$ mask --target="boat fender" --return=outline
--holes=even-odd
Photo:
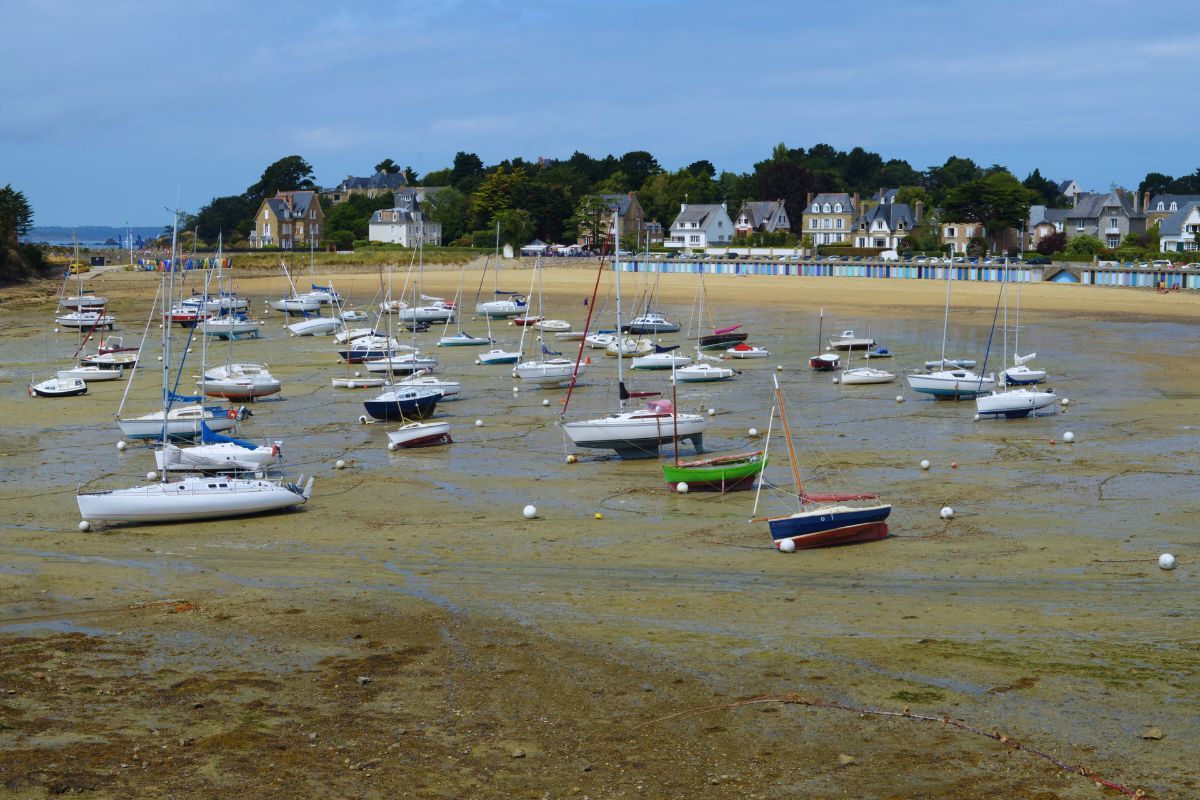
[[[227,413],[228,419],[237,419],[238,413],[236,409],[231,409]]]

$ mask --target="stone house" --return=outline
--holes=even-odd
[[[398,244],[407,247],[414,247],[423,242],[435,246],[440,246],[442,242],[442,223],[427,219],[420,206],[420,201],[427,195],[417,191],[415,186],[413,191],[396,191],[397,204],[394,208],[375,211],[368,223],[368,239],[373,242],[380,242]]]
[[[669,238],[664,242],[665,247],[690,250],[701,250],[709,246],[729,244],[732,240],[734,231],[732,222],[729,217],[725,204],[692,204],[682,203],[680,212],[671,225]]]
[[[264,199],[255,215],[255,225],[250,237],[251,245],[258,248],[275,246],[284,249],[294,249],[298,247],[307,247],[318,242],[324,230],[325,215],[317,192],[309,190],[281,191],[273,198]]]
[[[987,230],[982,223],[972,222],[946,222],[941,224],[941,242],[945,245],[950,245],[951,253],[957,255],[966,254],[970,243],[972,239],[987,239]]]
[[[1075,196],[1075,206],[1067,211],[1065,229],[1068,236],[1090,235],[1099,238],[1108,248],[1118,247],[1128,233],[1144,233],[1146,229],[1146,214],[1137,208],[1137,197],[1119,189],[1105,194],[1082,192]]]
[[[1032,205],[1030,209],[1026,230],[1027,236],[1026,249],[1035,249],[1043,239],[1052,234],[1065,232],[1066,220],[1069,209],[1062,209],[1050,208],[1044,205]]]
[[[610,208],[615,207],[620,218],[620,227],[622,238],[636,233],[640,240],[646,239],[645,214],[634,192],[629,192],[625,194],[607,194],[599,195],[599,199]],[[592,230],[589,224],[581,223],[578,232],[577,243],[587,248],[600,249],[605,236],[615,235],[614,219],[610,214],[606,223],[606,232],[598,237]]]
[[[335,204],[347,201],[351,196],[359,194],[372,198],[388,192],[393,192],[407,185],[407,180],[403,172],[389,174],[377,171],[374,175],[367,177],[347,176],[337,187],[322,192],[322,196],[330,203]]]
[[[784,199],[770,201],[745,201],[738,213],[734,226],[735,234],[748,234],[754,232],[774,232],[778,230],[790,230],[791,224],[787,216]]]
[[[856,247],[894,250],[920,221],[921,217],[920,204],[914,209],[904,203],[882,202],[864,211],[855,221],[853,240]]]
[[[807,197],[806,208],[802,215],[802,234],[811,236],[814,245],[828,244],[849,241],[854,229],[855,216],[859,203],[857,194],[851,195],[847,193],[823,193],[814,195],[810,193]]]
[[[1146,225],[1147,229],[1161,223],[1191,202],[1200,201],[1200,195],[1178,195],[1164,194],[1151,197],[1148,192],[1144,194],[1144,209],[1146,216]]]

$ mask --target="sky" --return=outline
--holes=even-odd
[[[823,141],[845,151],[857,146],[925,168],[954,155],[1006,166],[1022,179],[1035,167],[1052,180],[1074,178],[1086,191],[1135,186],[1151,170],[1178,177],[1200,168],[1200,96],[1195,76],[1200,47],[1195,0],[947,2],[710,2],[706,0],[564,0],[339,2],[332,0],[174,2],[161,0],[0,0],[0,75],[0,186],[10,183],[31,201],[37,225],[161,225],[170,221],[169,207],[194,211],[214,197],[242,192],[276,159],[298,153],[314,167],[317,183],[331,187],[349,174],[366,175],[385,157],[424,173],[450,165],[457,150],[477,153],[488,164],[507,158],[568,158],[576,149],[597,157],[647,149],[669,170],[706,158],[720,170],[748,171],[780,142],[803,148]]]

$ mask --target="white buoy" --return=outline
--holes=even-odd
[[[342,459],[338,459],[334,465],[335,469],[344,469],[347,463]]]
[[[389,441],[387,448],[390,451],[394,451],[398,448],[397,447],[395,443]]]
[[[920,468],[923,470],[928,470],[930,467],[930,462],[927,460],[922,460],[920,463]]]
[[[831,379],[834,384],[838,384],[840,383],[840,379],[841,378],[835,377]]]
[[[359,371],[355,371],[353,374],[354,377],[357,378],[361,376],[361,372]]]
[[[513,393],[515,394],[520,392],[520,387],[515,385],[512,389]]]
[[[514,324],[515,323],[511,320],[509,320],[507,324],[509,325],[507,326],[513,326]]]
[[[190,347],[188,348],[187,349],[187,353],[189,353],[189,355],[192,351],[192,348]]]
[[[676,491],[681,494],[687,494],[690,488],[686,482],[679,482],[676,486]]]
[[[708,408],[707,412],[709,416],[715,416],[716,412],[716,408]]]
[[[78,530],[82,532],[88,532],[91,528],[91,523],[86,520],[81,520],[78,525]],[[1160,563],[1161,565],[1161,558]]]
[[[1064,397],[1061,401],[1061,406],[1065,407],[1069,405],[1069,398]]]
[[[59,328],[54,328],[53,331],[54,333],[58,333],[59,332]]]
[[[482,362],[478,359],[477,359],[473,362],[477,365],[480,365]]]
[[[779,371],[783,371],[783,366],[781,365],[777,365],[776,370]]]
[[[482,427],[483,423],[482,419],[476,419],[474,423],[476,427]]]
[[[368,418],[364,415],[359,415],[361,416],[357,419],[360,423],[361,424],[365,424],[368,422]]]
[[[573,464],[577,462],[577,458],[574,454],[570,454],[566,456],[566,464]]]
[[[953,508],[949,506],[946,506],[941,509],[940,514],[941,519],[950,519],[954,516],[954,512]]]
[[[155,471],[148,471],[145,476],[147,481],[152,481],[156,480],[158,476]]]
[[[523,510],[523,515],[525,519],[534,519],[537,515],[537,510],[534,505],[530,504],[525,506]]]
[[[1075,436],[1073,432],[1068,431],[1064,433],[1062,438],[1065,443],[1071,443],[1075,440]]]
[[[1173,570],[1176,564],[1176,559],[1174,555],[1169,553],[1163,553],[1158,560],[1158,566],[1164,570]]]
[[[543,399],[542,402],[542,406],[548,406],[551,404],[550,403],[549,399]]]
[[[127,445],[123,440],[119,440],[116,445],[118,451],[124,451]]]
[[[981,419],[981,415],[977,413],[977,414],[974,415],[974,419],[975,421],[979,421]]]
[[[902,395],[897,395],[896,398],[896,402],[899,403],[903,403],[904,401],[904,396]]]
[[[162,357],[163,356],[159,356],[158,355],[157,360],[161,362],[163,360]]]
[[[795,542],[790,539],[784,539],[779,541],[778,546],[779,551],[787,553],[795,552],[796,547]]]

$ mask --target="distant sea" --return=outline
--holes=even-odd
[[[127,237],[131,231],[134,238],[134,247],[138,247],[138,238],[147,242],[162,234],[163,226],[135,226],[131,228],[104,226],[79,226],[75,227],[49,226],[37,226],[30,229],[28,234],[22,237],[22,241],[69,247],[78,241],[80,247],[92,249],[115,248],[128,248]]]

